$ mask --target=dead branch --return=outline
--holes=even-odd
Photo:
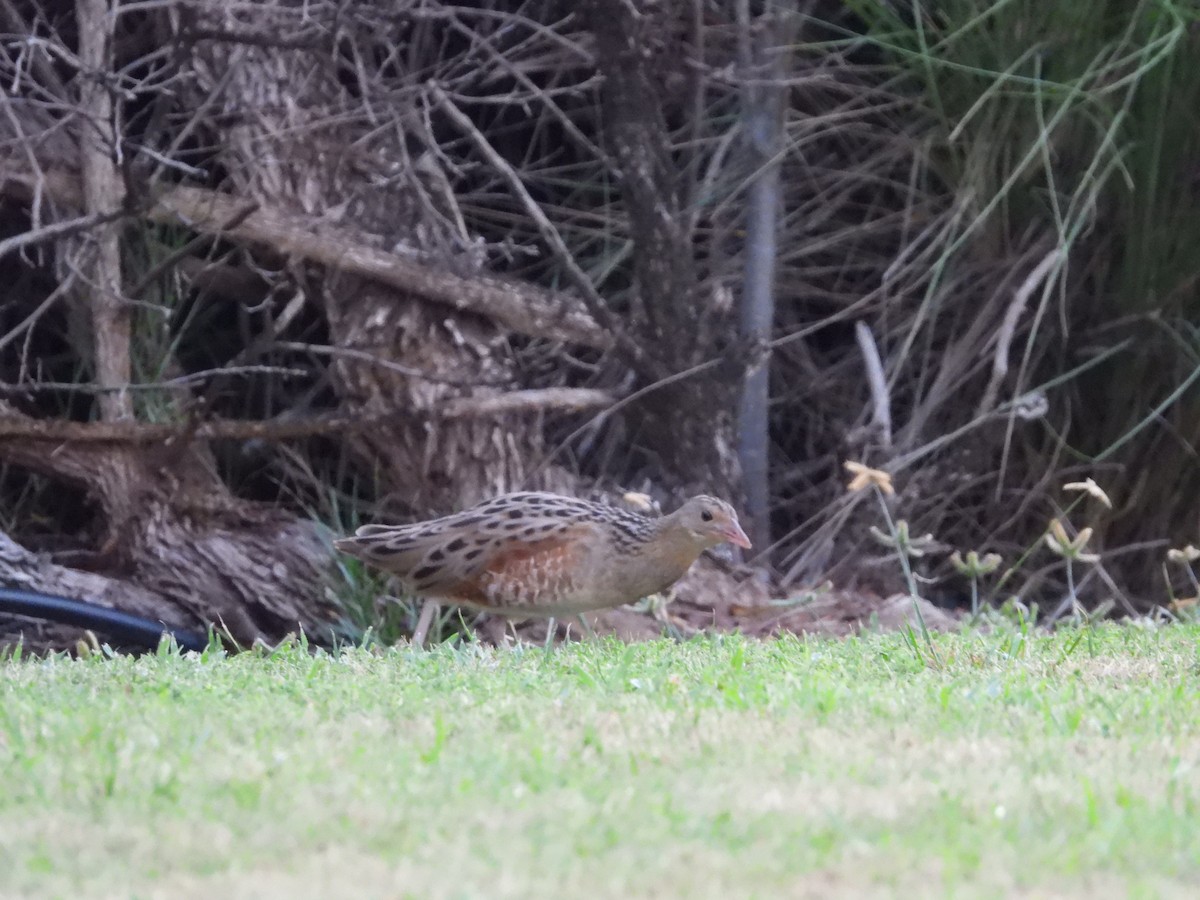
[[[450,401],[439,409],[426,413],[404,408],[346,414],[283,416],[266,420],[241,420],[219,419],[202,422],[147,423],[124,420],[111,422],[79,422],[56,419],[35,419],[20,415],[0,415],[0,443],[17,439],[32,441],[74,444],[141,444],[170,443],[189,437],[204,440],[258,440],[276,442],[327,434],[366,430],[399,418],[444,419],[484,418],[515,413],[552,411],[569,412],[606,407],[616,403],[616,398],[604,391],[579,388],[550,388],[510,392],[493,397],[463,398]]]
[[[994,353],[991,377],[978,407],[977,416],[986,415],[994,408],[1000,384],[1007,375],[1009,352],[1020,316],[1025,309],[1032,294],[1037,288],[1065,258],[1066,254],[1062,247],[1055,247],[1048,252],[1017,289],[1007,309],[1001,326],[999,330]]]
[[[866,378],[872,400],[872,421],[879,429],[879,439],[884,449],[890,449],[892,442],[892,429],[891,408],[885,372],[876,341],[870,327],[866,322],[859,320],[855,325],[855,336],[864,360]]]
[[[311,374],[309,370],[293,367],[266,365],[229,365],[222,368],[203,370],[160,381],[134,383],[105,387],[85,383],[69,382],[27,382],[15,384],[0,383],[0,395],[14,396],[53,391],[66,391],[95,395],[107,393],[133,391],[167,391],[217,378],[227,378],[233,376],[262,375],[274,375],[282,377],[299,377]]]
[[[188,241],[150,268],[129,291],[129,298],[136,300],[165,273],[177,266],[185,259],[191,258],[193,254],[208,237],[206,235],[196,237]],[[234,216],[219,226],[219,233],[224,233],[240,224],[250,215],[258,209],[258,204],[247,204]]]
[[[0,531],[0,582],[8,586],[76,598],[83,598],[109,608],[118,608],[129,613],[155,618],[160,617],[167,606],[161,595],[131,581],[107,577],[103,575],[60,566],[24,548]],[[177,617],[173,621],[176,626],[186,624]]]
[[[318,435],[369,428],[396,416],[408,414],[408,411],[390,410],[385,413],[358,415],[317,415],[301,417],[282,417],[266,420],[241,420],[217,419],[199,423],[149,423],[125,420],[113,422],[79,422],[57,419],[34,419],[23,417],[0,417],[0,443],[16,439],[71,444],[167,444],[189,437],[205,440],[245,440],[286,441]]]
[[[18,250],[45,242],[75,235],[123,217],[121,212],[84,215],[29,230],[0,241],[0,258]]]
[[[252,204],[229,195],[204,189],[180,186],[167,189],[145,203],[140,214],[152,222],[184,225],[204,233],[265,246],[283,255],[297,256],[351,274],[366,277],[454,309],[483,316],[522,334],[601,349],[610,348],[613,338],[572,298],[501,277],[484,275],[461,276],[372,246],[375,236],[296,212]],[[73,203],[79,194],[79,180],[64,172],[46,172],[44,178],[46,192],[62,203]],[[24,197],[34,186],[33,174],[9,170],[0,175],[0,190],[19,192]]]
[[[611,407],[616,401],[612,394],[601,390],[578,388],[547,388],[516,391],[489,397],[474,397],[451,400],[438,412],[439,418],[450,419],[495,416],[513,413],[546,411],[552,409],[557,412],[573,412]]]
[[[517,282],[487,275],[459,276],[372,246],[373,237],[342,226],[332,225],[302,214],[263,206],[228,231],[218,227],[238,214],[246,204],[231,196],[197,188],[179,187],[163,192],[144,214],[156,222],[181,222],[197,230],[268,246],[282,254],[299,256],[348,273],[367,277],[462,311],[485,316],[519,333],[603,349],[611,345],[611,337],[585,312],[579,309],[577,301]]]
[[[319,345],[301,342],[273,341],[265,349],[275,349],[305,352],[320,356],[349,359],[374,365],[398,374],[439,384],[464,387],[503,387],[512,384],[512,380],[455,378],[436,374],[418,368],[397,363],[382,356],[359,349]]]
[[[572,283],[579,292],[591,315],[617,337],[620,347],[635,362],[645,356],[639,345],[618,329],[618,323],[594,285],[591,278],[578,264],[557,229],[527,190],[520,176],[506,160],[496,151],[487,138],[435,82],[430,82],[428,86],[434,100],[451,121],[472,143],[508,185]]]

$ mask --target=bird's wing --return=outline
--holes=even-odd
[[[501,580],[518,576],[510,573],[524,572],[534,581],[541,566],[546,571],[574,563],[582,548],[604,538],[601,527],[587,518],[586,509],[572,505],[517,503],[500,504],[493,502],[445,518],[403,526],[365,525],[354,536],[334,542],[339,550],[399,576],[415,594],[432,594],[478,581],[486,572]]]
[[[437,581],[426,588],[430,593],[495,612],[556,614],[556,610],[574,605],[587,590],[595,576],[594,555],[597,545],[606,538],[597,524],[579,521],[545,537],[497,542],[486,556],[486,562],[476,570],[459,577],[453,566],[437,574]]]

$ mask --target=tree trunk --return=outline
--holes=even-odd
[[[709,363],[703,370],[649,392],[634,412],[636,436],[647,443],[675,493],[707,492],[730,495],[739,483],[733,435],[733,414],[743,369],[736,364],[716,365],[729,344],[732,325],[727,316],[702,299],[692,249],[692,236],[682,201],[679,169],[673,157],[664,107],[667,102],[663,64],[678,64],[679,50],[662,46],[677,29],[671,4],[634,4],[620,0],[592,0],[587,7],[597,46],[597,65],[604,79],[601,95],[608,140],[621,171],[622,196],[628,211],[634,254],[636,300],[631,325],[647,357],[640,373],[644,387],[670,378],[698,365]]]
[[[76,0],[81,67],[79,106],[84,115],[80,133],[80,157],[85,213],[92,214],[120,210],[124,199],[124,189],[114,161],[117,153],[116,112],[105,76],[113,70],[111,53],[115,14],[107,0]],[[90,275],[85,286],[93,341],[91,349],[96,385],[105,391],[99,395],[99,405],[104,420],[133,418],[132,401],[125,387],[131,382],[131,310],[123,295],[121,274],[120,221],[97,225],[80,239],[84,249],[80,266]]]
[[[793,30],[791,17],[784,12],[781,19],[767,15],[752,25],[744,2],[742,23],[743,67],[748,84],[743,94],[747,166],[751,181],[747,198],[745,272],[740,308],[741,335],[748,343],[763,347],[772,339],[775,315],[774,282],[777,252],[776,237],[781,202],[780,159],[783,142],[783,116],[788,55],[786,50]],[[771,545],[769,457],[770,453],[769,414],[769,357],[749,372],[743,388],[739,412],[738,431],[739,458],[745,490],[748,535],[762,551]]]
[[[421,185],[447,184],[419,105],[421,83],[400,78],[382,103],[352,96],[320,50],[294,50],[208,40],[196,46],[197,98],[217,93],[227,105],[255,110],[223,134],[222,160],[235,193],[335,220],[346,216],[367,237],[461,269],[470,236],[464,233],[449,190],[429,194]],[[486,399],[517,387],[517,373],[507,334],[489,318],[447,309],[358,276],[330,270],[308,299],[323,306],[332,344],[356,355],[335,359],[334,386],[345,400],[363,411],[403,408],[432,413],[462,397]],[[412,514],[442,513],[521,486],[566,489],[572,481],[559,469],[533,473],[526,466],[542,457],[541,417],[534,412],[430,423],[425,416],[398,417],[347,437],[351,447],[377,476],[388,506]],[[237,29],[236,4],[213,3],[204,9],[202,28]],[[362,48],[388,42],[387,33],[348,34]],[[293,27],[300,27],[291,7],[278,6],[274,12]],[[404,374],[390,363],[428,376]],[[345,28],[354,29],[354,16],[348,16]],[[368,82],[385,76],[366,72]]]
[[[90,563],[95,578],[38,562],[14,549],[0,560],[0,582],[76,597],[75,590],[97,590],[101,596],[78,597],[136,611],[165,622],[201,630],[211,623],[222,627],[238,641],[273,640],[300,627],[323,639],[332,614],[323,580],[332,549],[307,520],[235,498],[221,481],[208,450],[187,438],[151,449],[121,442],[89,445],[12,435],[0,439],[0,461],[84,487],[101,509],[105,530]],[[113,11],[106,0],[77,0],[79,63],[75,157],[39,159],[34,144],[23,144],[25,169],[36,168],[32,218],[38,222],[51,167],[80,181],[86,231],[59,244],[59,269],[70,272],[80,294],[74,321],[85,323],[79,354],[92,368],[103,422],[136,424],[132,394],[132,306],[122,283],[122,210],[126,193],[116,161],[122,150],[120,111],[113,99]],[[8,122],[17,134],[42,131],[31,121],[27,131],[18,120],[23,108],[13,105]],[[0,401],[0,420],[28,421],[15,407]],[[57,198],[67,209],[79,202],[77,196]]]
[[[85,487],[103,511],[109,535],[87,565],[89,573],[67,570],[17,550],[0,557],[0,583],[90,600],[176,625],[203,631],[210,623],[225,630],[244,646],[259,639],[271,641],[301,628],[319,640],[327,638],[333,611],[325,596],[330,544],[307,522],[275,508],[236,499],[214,478],[209,454],[195,446],[160,446],[151,450],[112,444],[68,444],[26,438],[0,440],[0,459],[22,468]],[[0,402],[0,418],[23,418],[9,406]]]

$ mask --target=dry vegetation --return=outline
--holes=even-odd
[[[170,2],[112,7],[107,0],[0,2],[0,393],[0,581],[56,592],[86,580],[90,597],[190,627],[220,618],[237,638],[276,637],[299,622],[318,633],[349,608],[360,626],[372,620],[376,585],[333,563],[326,534],[367,518],[426,516],[508,489],[647,490],[665,501],[697,488],[748,498],[777,585],[792,598],[828,578],[840,589],[888,593],[906,586],[893,551],[871,537],[884,524],[870,492],[845,493],[841,462],[861,459],[893,476],[887,514],[933,540],[910,558],[927,594],[965,606],[972,585],[947,562],[951,549],[999,552],[1005,567],[975,582],[984,603],[1015,597],[1060,615],[1097,605],[1132,614],[1196,590],[1185,566],[1164,577],[1165,551],[1196,539],[1197,349],[1200,61],[1194,8],[1163,2],[1053,3],[960,0],[928,8],[878,2],[628,4],[620,0],[441,3]],[[1068,540],[1094,529],[1074,561],[1043,544],[1049,519],[1061,519]],[[1109,508],[1060,490],[1089,475],[1113,497]],[[0,619],[0,637],[34,633],[24,621]],[[750,402],[765,370],[770,404]]]

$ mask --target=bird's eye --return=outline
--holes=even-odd
[[[709,522],[713,520],[713,514],[710,510],[706,509],[701,511],[701,519],[705,522]]]

